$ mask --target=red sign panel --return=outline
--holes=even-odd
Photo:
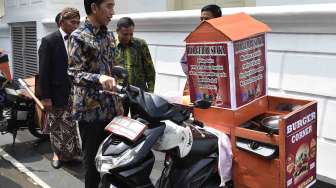
[[[258,36],[241,40],[234,42],[235,73],[236,87],[236,97],[237,107],[241,106],[258,98],[266,94],[266,68],[265,45],[265,35],[263,34]]]
[[[188,76],[190,93],[191,101],[193,102],[197,100],[201,99],[205,97],[211,99],[213,107],[214,106],[229,108],[231,107],[230,90],[229,68],[228,53],[228,47],[226,43],[203,43],[199,44],[187,44],[186,51],[187,49],[188,72]]]
[[[285,147],[286,155],[286,188],[303,188],[310,184],[316,180],[316,162],[317,140],[317,104],[315,104],[295,114],[290,117],[285,121],[286,125],[286,143]]]

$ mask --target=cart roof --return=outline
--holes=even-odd
[[[187,43],[198,42],[215,42],[231,40],[231,41],[235,41],[250,37],[260,33],[264,33],[272,30],[265,24],[259,21],[245,13],[238,13],[235,14],[207,20],[199,24],[195,30],[189,34],[185,40]]]

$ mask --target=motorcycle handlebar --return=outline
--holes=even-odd
[[[124,96],[128,94],[127,90],[128,91],[133,94],[138,95],[139,92],[137,88],[133,86],[130,85],[125,87],[120,85],[117,85],[115,91],[103,90],[99,90],[100,95],[101,94],[104,93],[106,94],[117,95],[121,97],[126,97]]]

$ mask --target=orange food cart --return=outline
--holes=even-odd
[[[233,153],[233,181],[236,188],[243,188],[247,187],[254,188],[267,188],[271,187],[278,188],[302,188],[307,187],[315,183],[316,179],[317,123],[317,101],[303,100],[270,96],[265,96],[257,100],[236,110],[224,109],[213,107],[209,109],[194,109],[195,118],[202,121],[208,126],[218,129],[230,134]],[[279,131],[275,133],[270,133],[260,125],[260,117],[271,117],[275,115],[280,116],[279,125]],[[284,106],[294,106],[294,109],[280,109]]]
[[[243,188],[247,187],[256,188],[301,188],[308,187],[315,183],[316,177],[317,108],[317,102],[313,101],[271,96],[267,96],[267,79],[266,70],[267,62],[266,53],[267,47],[266,32],[270,31],[268,26],[244,13],[240,13],[209,20],[201,23],[186,39],[186,47],[190,96],[192,102],[201,98],[211,99],[212,107],[208,109],[193,109],[194,117],[206,125],[222,131],[230,135],[233,152],[233,180],[235,188]],[[265,125],[266,120],[271,120],[276,117],[277,131],[270,131]]]
[[[211,98],[214,106],[225,108],[236,109],[253,101],[267,94],[266,75],[266,32],[270,31],[269,27],[263,23],[258,21],[244,13],[232,15],[204,21],[186,38],[186,50],[188,66],[188,77],[191,101],[194,101],[205,96]]]

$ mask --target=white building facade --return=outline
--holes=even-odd
[[[266,0],[247,1],[233,0],[230,6],[246,5],[251,7],[239,8],[222,8],[223,15],[241,12],[245,12],[251,15],[270,26],[273,30],[268,35],[268,83],[270,94],[276,95],[318,100],[318,161],[317,166],[318,178],[336,185],[336,163],[333,159],[336,154],[336,121],[333,116],[336,112],[336,50],[335,46],[336,38],[336,4],[331,0],[299,0],[303,3],[314,3],[321,2],[329,4],[275,6],[262,7],[265,5],[275,5],[292,4],[291,0],[283,0],[281,4],[276,1]],[[117,6],[117,12],[148,12],[146,13],[139,13],[116,15],[112,23],[111,28],[115,25],[117,19],[123,16],[128,16],[133,18],[136,24],[136,36],[144,39],[148,42],[157,73],[155,92],[164,95],[176,95],[182,92],[186,79],[180,66],[179,61],[184,51],[184,38],[198,25],[200,10],[174,11],[166,11],[187,7],[201,7],[203,1],[182,1],[158,0],[153,1],[145,0],[116,0]],[[37,66],[37,58],[36,51],[42,37],[57,29],[53,19],[59,11],[66,6],[78,7],[83,17],[85,15],[82,0],[7,0],[5,4],[5,14],[0,23],[0,47],[6,50],[10,57],[12,64],[12,71],[18,71],[17,75],[33,74]],[[21,69],[30,69],[22,73]],[[210,1],[216,3],[222,1]]]

